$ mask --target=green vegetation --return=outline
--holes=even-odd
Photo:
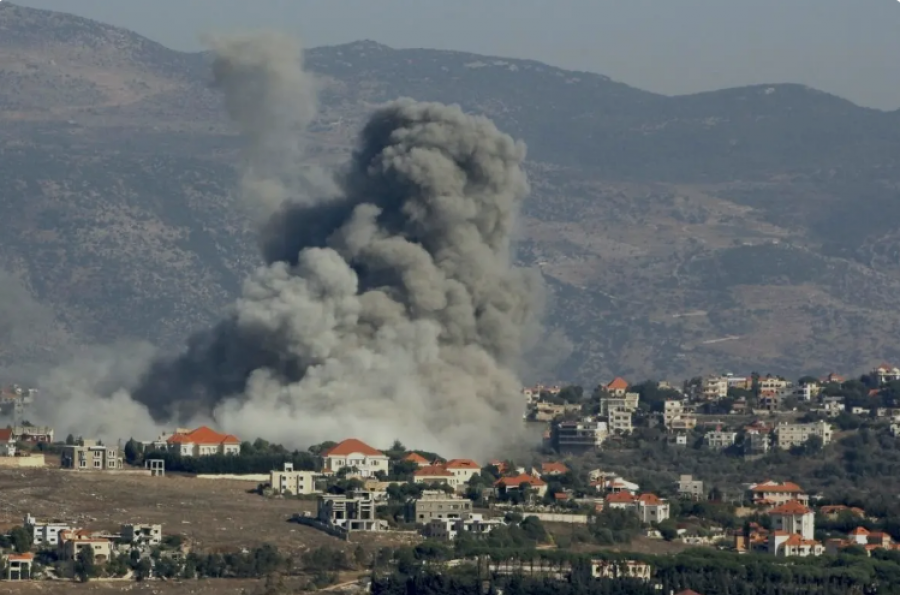
[[[239,455],[225,455],[221,454],[199,457],[183,457],[176,453],[154,450],[144,451],[141,443],[130,438],[123,450],[123,456],[129,465],[142,466],[145,459],[163,459],[167,471],[201,474],[240,474],[267,473],[274,469],[281,469],[285,463],[293,463],[296,470],[314,470],[318,468],[318,459],[312,452],[290,451],[279,445],[273,445],[262,439],[258,439],[252,443],[244,441]]]

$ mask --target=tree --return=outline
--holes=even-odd
[[[79,550],[75,560],[74,572],[77,579],[81,582],[87,582],[92,578],[97,576],[97,569],[95,561],[93,549],[89,543]]]
[[[17,553],[24,553],[30,551],[33,544],[33,533],[23,527],[16,527],[11,530],[9,536],[13,547]]]
[[[136,465],[141,463],[141,453],[143,449],[141,444],[136,441],[131,437],[126,443],[123,451],[126,462],[132,465]]]
[[[69,433],[71,434],[68,434],[65,440],[65,444],[70,446],[76,444],[76,440],[73,434]]]
[[[137,560],[133,567],[135,580],[140,582],[151,576],[152,569],[152,565],[149,559],[145,557],[142,557]]]
[[[673,541],[678,536],[677,525],[673,519],[666,519],[658,524],[657,528],[665,541]]]

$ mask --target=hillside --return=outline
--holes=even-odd
[[[555,368],[558,378],[592,382],[617,374],[676,378],[711,371],[853,372],[880,359],[900,359],[893,341],[900,302],[900,200],[900,114],[861,108],[842,99],[798,85],[757,86],[670,98],[636,89],[597,74],[567,71],[536,62],[432,50],[396,50],[369,40],[308,51],[307,64],[324,80],[321,115],[309,134],[313,150],[325,164],[346,158],[359,123],[375,103],[402,96],[460,104],[469,111],[489,115],[505,130],[527,141],[533,193],[526,206],[519,247],[521,263],[541,267],[555,295],[547,323],[564,330],[574,344],[573,353]],[[174,349],[188,330],[208,324],[233,298],[244,275],[258,260],[245,215],[231,196],[238,145],[215,93],[209,89],[206,56],[173,51],[131,32],[69,15],[24,8],[3,1],[0,8],[0,263],[19,298],[29,291],[54,321],[52,330],[13,340],[0,307],[0,369],[69,342],[143,338]]]

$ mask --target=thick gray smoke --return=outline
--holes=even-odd
[[[378,446],[399,440],[454,456],[483,456],[520,435],[522,406],[516,369],[527,330],[533,327],[541,284],[538,276],[511,266],[511,234],[528,185],[521,166],[526,149],[484,118],[466,115],[457,107],[401,100],[376,110],[365,126],[349,165],[335,177],[335,192],[317,195],[302,161],[302,144],[295,140],[315,112],[313,80],[302,71],[297,46],[281,37],[270,35],[215,39],[213,71],[216,85],[224,92],[227,109],[248,143],[241,187],[247,202],[272,217],[262,226],[261,243],[265,263],[247,281],[231,315],[214,328],[191,337],[184,354],[154,361],[130,395],[160,424],[210,422],[245,439],[258,436],[295,446],[354,436]]]

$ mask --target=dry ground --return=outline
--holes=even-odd
[[[96,473],[83,473],[51,469],[35,470],[0,470],[0,529],[21,524],[24,514],[29,513],[40,519],[58,519],[82,528],[102,530],[117,530],[120,524],[130,522],[161,523],[165,534],[183,534],[197,549],[249,547],[268,542],[288,551],[301,551],[322,545],[341,546],[344,542],[308,527],[287,521],[295,512],[314,509],[314,502],[292,499],[271,499],[247,492],[256,484],[231,480],[213,480],[171,475],[159,478]]]

